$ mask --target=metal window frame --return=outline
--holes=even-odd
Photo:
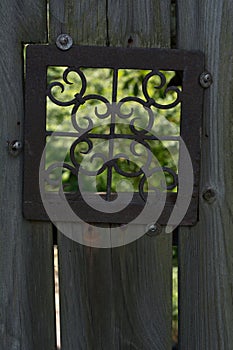
[[[25,108],[24,162],[23,199],[23,213],[25,218],[31,220],[49,220],[41,199],[39,184],[39,165],[46,141],[46,105],[47,71],[48,66],[77,66],[93,68],[139,69],[146,70],[153,69],[183,71],[183,77],[181,112],[180,135],[184,141],[191,157],[194,173],[194,180],[193,193],[189,207],[180,225],[194,225],[198,219],[199,168],[200,160],[200,142],[203,89],[199,83],[199,78],[204,69],[204,57],[202,53],[197,51],[192,51],[164,49],[125,48],[74,46],[69,51],[61,51],[54,45],[27,45],[26,50]],[[118,223],[126,223],[134,216],[141,211],[143,204],[138,195],[135,194],[132,201],[124,215],[120,212],[116,215],[107,214],[100,216],[98,211],[87,209],[86,205],[78,199],[67,198],[73,210],[78,213],[81,219],[87,222]],[[162,225],[167,223],[176,202],[177,193],[168,193],[164,209],[158,221]],[[93,195],[93,202],[97,195]]]

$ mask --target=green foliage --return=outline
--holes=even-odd
[[[81,68],[87,80],[87,88],[85,95],[92,94],[96,94],[106,97],[111,103],[112,97],[112,82],[113,74],[111,69],[103,69]],[[144,78],[150,71],[122,69],[118,71],[118,90],[117,101],[128,96],[137,97],[145,100],[142,89],[142,82]],[[79,92],[81,88],[81,80],[78,74],[74,72],[68,73],[68,81],[72,84],[65,84],[63,80],[63,73],[67,67],[48,67],[47,80],[48,84],[55,81],[63,84],[65,88],[61,94],[61,87],[53,87],[53,95],[61,101],[68,101],[73,99],[75,94]],[[153,133],[159,136],[173,135],[175,136],[179,135],[180,109],[179,105],[172,109],[156,109],[152,107],[155,117]],[[100,119],[95,116],[95,107],[100,114],[106,111],[104,104],[93,98],[80,107],[76,116],[79,126],[85,129],[88,125],[88,121],[85,117],[90,116],[94,123],[93,133],[109,134],[110,117],[106,118],[103,125]],[[51,131],[55,131],[58,125],[62,123],[62,131],[76,132],[70,120],[73,106],[62,107],[56,105],[47,97],[47,130]],[[149,142],[151,149],[161,166],[166,166],[177,172],[178,156],[179,145],[177,141],[155,141]],[[150,97],[155,99],[158,104],[168,104],[173,102],[176,98],[176,93],[170,92],[165,95],[166,85],[162,88],[157,88],[161,83],[160,77],[154,76],[148,80],[148,92]],[[148,112],[140,105],[132,101],[124,103],[120,112],[129,113],[133,107],[133,117],[139,118],[135,122],[136,129],[140,130],[147,127],[148,121]],[[58,152],[59,155],[65,148],[69,149],[70,146],[75,139],[70,138],[66,138],[66,146],[63,139],[56,139],[56,152],[48,150],[47,159],[47,166],[54,162],[54,153]],[[78,185],[76,177],[67,170],[63,170],[63,181],[66,191],[75,191]],[[118,167],[128,173],[139,170],[138,165],[134,162],[129,162],[122,158],[118,160]],[[106,187],[106,171],[97,176],[97,192],[104,192]],[[124,153],[130,146],[129,140],[122,141],[117,143],[115,139],[115,153]],[[124,133],[133,134],[128,125],[122,124],[122,120],[116,118],[116,131],[120,133]],[[82,153],[88,145],[81,143],[75,149],[75,154],[77,162],[83,161],[86,156]],[[113,171],[112,191],[116,192],[116,184],[120,181],[130,179],[124,177]],[[161,175],[156,174],[151,177],[150,182],[147,186],[161,187]],[[130,180],[132,186],[137,191],[140,177],[135,177]],[[174,72],[163,72],[168,82],[174,77]],[[166,184],[171,184],[173,180],[171,174],[165,173]],[[87,177],[86,184],[86,190],[91,191],[96,191],[96,188],[91,187]],[[67,164],[72,164],[68,152],[64,157]],[[141,149],[137,145],[136,151],[140,154],[145,154],[145,150]],[[126,182],[124,182],[120,190],[125,191],[127,190]],[[88,170],[95,168],[90,160]],[[153,162],[152,167],[158,165]],[[55,171],[52,175],[56,178]]]
[[[172,335],[174,343],[178,343],[178,267],[176,266],[177,267],[173,267],[172,282],[173,286],[172,303]]]

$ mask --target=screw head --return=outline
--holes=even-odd
[[[11,142],[8,142],[8,148],[11,155],[16,156],[19,154],[22,149],[23,146],[21,141],[15,140]]]
[[[67,34],[61,34],[57,37],[56,44],[59,49],[64,51],[70,49],[72,47],[73,43],[73,41],[71,37]]]
[[[207,88],[213,83],[213,79],[211,74],[208,72],[207,71],[203,72],[200,76],[200,83],[203,88]]]
[[[216,197],[216,193],[214,189],[212,188],[208,188],[204,190],[202,195],[204,200],[209,203],[213,203],[215,201]]]
[[[147,227],[147,228],[146,234],[149,236],[156,236],[160,234],[162,230],[161,226],[158,224],[157,223],[155,224],[151,223],[153,224],[149,224]]]

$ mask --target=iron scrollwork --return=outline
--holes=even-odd
[[[129,223],[142,225],[157,221],[161,225],[175,226],[179,225],[194,225],[198,219],[199,180],[201,145],[200,141],[203,98],[203,85],[201,79],[205,71],[205,61],[203,53],[195,51],[148,48],[127,48],[73,45],[68,51],[67,47],[68,37],[63,35],[60,43],[67,51],[54,45],[31,44],[25,45],[25,116],[23,150],[24,161],[23,182],[23,214],[26,219],[68,223],[79,222],[120,225]]]
[[[172,190],[178,186],[178,177],[176,172],[171,168],[164,166],[152,166],[153,153],[151,151],[150,141],[159,141],[159,138],[153,134],[152,129],[156,118],[152,108],[163,109],[170,109],[178,105],[182,100],[182,92],[177,86],[168,86],[165,74],[157,70],[152,70],[144,76],[141,87],[144,98],[133,96],[127,96],[117,101],[118,70],[114,69],[113,74],[112,95],[113,97],[111,101],[105,97],[97,94],[86,94],[87,88],[87,80],[85,76],[85,72],[79,67],[68,67],[63,74],[63,84],[59,81],[53,82],[48,85],[46,94],[51,101],[56,105],[64,107],[71,106],[71,122],[76,134],[75,139],[70,148],[70,158],[72,165],[65,163],[55,163],[49,166],[46,170],[46,179],[49,184],[54,184],[50,178],[50,173],[58,166],[70,171],[76,178],[81,173],[91,177],[101,174],[106,171],[107,176],[106,187],[106,200],[110,200],[112,189],[112,174],[113,170],[118,174],[126,178],[138,178],[138,191],[142,199],[145,200],[145,185],[148,179],[156,173],[162,171],[170,176],[173,180],[168,184],[161,184],[161,190]],[[101,133],[95,132],[95,124],[90,116],[84,116],[87,123],[86,128],[80,125],[78,112],[81,106],[89,101],[96,101],[104,106],[104,112],[100,112],[97,106],[94,107],[95,118],[102,120],[109,118],[109,133]],[[162,104],[157,102],[149,93],[148,84],[150,79],[155,77],[159,78],[160,82],[154,87],[157,90],[163,89],[165,97],[169,92],[176,92],[176,99],[168,104]],[[71,86],[72,82],[68,79],[71,72],[77,74],[81,83],[80,88],[69,101],[64,101],[55,96],[54,92],[54,88],[59,88],[61,95],[64,93],[66,84]],[[82,143],[86,144],[86,150],[79,152],[84,156],[93,152],[91,159],[99,158],[101,164],[99,169],[89,170],[82,166],[82,163],[78,161],[76,152],[77,146]],[[134,171],[127,171],[119,165],[119,158],[130,163],[129,151],[135,160],[143,155],[137,149],[138,144],[144,147],[143,157],[147,160]],[[135,109],[131,107],[129,112],[124,112],[124,106],[128,105],[133,103],[142,107],[147,114],[147,125],[143,128],[139,128],[136,124],[139,118],[139,115],[134,116]],[[95,139],[101,139],[107,141],[109,145],[108,150],[108,154],[99,152],[95,152]],[[130,143],[129,150],[117,153],[114,144],[116,140],[128,140]],[[115,126],[121,122],[127,121],[129,128],[129,132],[125,133],[119,133]],[[64,132],[63,135],[70,135]],[[158,190],[152,187],[152,190]]]

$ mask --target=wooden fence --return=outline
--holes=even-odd
[[[50,0],[47,7],[46,0],[2,0],[0,7],[1,48],[0,63],[1,75],[0,116],[1,120],[0,185],[1,228],[0,233],[0,350],[44,350],[55,349],[54,275],[53,270],[53,229],[50,223],[24,221],[22,214],[22,171],[23,151],[17,158],[9,154],[8,143],[14,140],[22,140],[24,128],[24,110],[23,43],[54,43],[59,33],[69,33],[77,45],[127,46],[129,40],[134,47],[171,47],[171,26],[176,18],[176,37],[172,47],[201,50],[205,55],[205,68],[213,74],[213,85],[205,91],[202,136],[201,182],[199,204],[199,223],[193,228],[179,228],[179,350],[232,350],[233,346],[233,203],[232,195],[233,175],[233,2],[229,0],[180,0],[176,2],[167,0],[108,0],[104,1],[76,0]],[[172,277],[172,234],[163,233],[153,238],[146,236],[124,247],[111,249],[94,249],[77,244],[58,232],[60,291],[62,350],[133,349],[160,350],[171,349]],[[176,7],[176,15],[171,18],[171,6]]]

